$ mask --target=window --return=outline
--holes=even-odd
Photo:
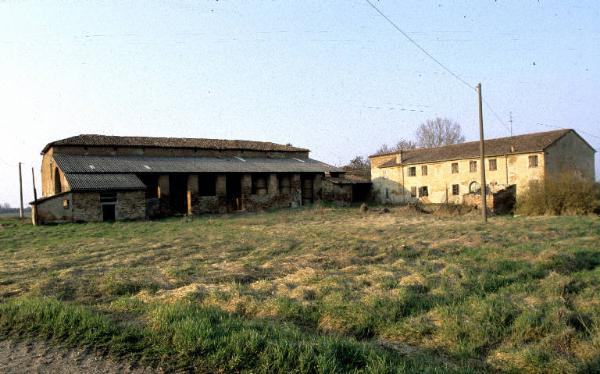
[[[200,174],[198,177],[198,190],[199,196],[216,196],[216,176],[213,174]]]
[[[459,167],[457,162],[455,162],[451,164],[451,172],[454,174],[459,172]]]
[[[55,168],[54,176],[55,180],[55,189],[54,193],[57,194],[61,193],[62,191],[62,187],[61,182],[60,173],[58,168]]]
[[[417,187],[413,187],[415,186],[411,187],[411,197],[416,197],[417,195]]]
[[[497,169],[497,163],[496,159],[490,159],[489,162],[489,170],[492,171],[498,170]]]
[[[538,166],[538,156],[536,155],[531,155],[533,156],[529,156],[529,168],[537,168]]]
[[[453,184],[452,187],[452,195],[456,196],[459,195],[459,184]]]
[[[421,172],[423,176],[427,176],[428,174],[428,169],[427,165],[423,165],[422,167],[421,165]]]
[[[427,197],[428,195],[428,188],[427,186],[423,186],[419,188],[419,197]]]
[[[470,172],[476,172],[477,170],[477,161],[471,161],[470,160],[469,165]]]
[[[408,175],[411,176],[416,176],[416,167],[409,167],[408,171]]]

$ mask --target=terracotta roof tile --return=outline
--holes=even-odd
[[[527,134],[510,137],[491,139],[485,141],[485,152],[486,156],[495,156],[507,154],[535,152],[542,151],[549,146],[572,130],[570,129],[564,129],[553,131]],[[434,148],[420,148],[402,151],[402,164],[408,164],[430,162],[452,160],[479,157],[480,152],[478,141],[464,143]],[[379,168],[391,167],[398,165],[395,158],[379,165]],[[373,157],[398,154],[398,151],[389,153],[369,156]]]

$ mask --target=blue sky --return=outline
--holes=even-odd
[[[478,137],[476,96],[407,41],[364,1],[215,1],[197,2],[115,1],[107,0],[94,2],[10,1],[0,2],[0,124],[4,141],[0,153],[0,201],[18,205],[17,162],[25,163],[26,201],[32,200],[30,167],[39,172],[41,148],[50,141],[82,133],[251,139],[288,143],[312,149],[312,157],[334,164],[343,164],[355,155],[368,155],[382,144],[413,137],[416,127],[427,118],[442,116],[459,121],[469,141]],[[512,111],[515,134],[553,129],[542,125],[576,128],[594,146],[600,149],[600,3],[596,1],[374,1],[379,8],[433,55],[471,84],[482,82],[484,97],[506,124]],[[508,136],[508,130],[485,108],[486,137]],[[600,175],[600,160],[596,157],[597,175]]]

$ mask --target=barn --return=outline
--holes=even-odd
[[[310,204],[322,198],[322,184],[325,177],[342,177],[343,170],[310,158],[308,149],[268,142],[193,138],[138,137],[85,134],[51,142],[42,149],[42,197],[32,203],[34,223],[71,222],[90,222],[124,220],[136,220],[184,214],[221,213],[241,211],[255,211],[270,208],[295,207]]]

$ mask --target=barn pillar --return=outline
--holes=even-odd
[[[198,175],[189,175],[187,182],[187,215],[198,214],[198,192],[199,186],[198,179]]]
[[[292,207],[297,207],[302,205],[302,194],[301,175],[299,174],[293,174],[291,178],[291,186],[290,190],[292,197]]]
[[[169,175],[160,175],[158,179],[158,198],[164,201],[168,201],[169,195],[170,194],[169,189],[170,184],[169,179]]]
[[[252,175],[250,174],[243,174],[241,180],[241,202],[242,200],[241,208],[242,210],[246,210],[248,208],[247,204],[250,196],[252,192]]]
[[[268,194],[272,196],[275,196],[279,194],[279,182],[277,174],[270,174],[268,180]]]
[[[225,213],[227,210],[227,178],[225,174],[218,174],[216,177],[215,185],[217,200],[218,198],[218,207],[220,213]]]

